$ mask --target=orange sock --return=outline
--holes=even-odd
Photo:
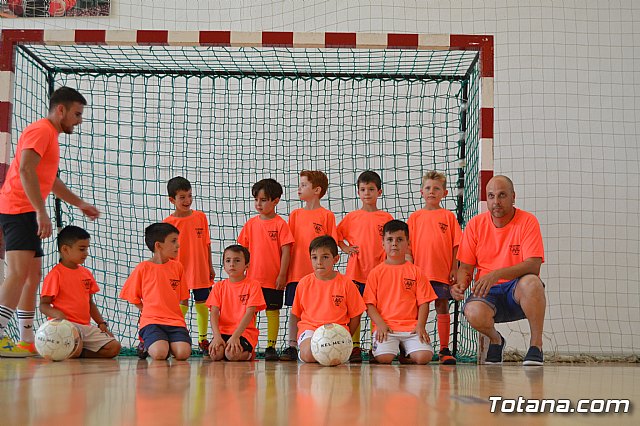
[[[450,314],[437,314],[437,327],[439,336],[440,344],[440,350],[445,349],[443,348],[448,348],[449,343],[450,323]]]

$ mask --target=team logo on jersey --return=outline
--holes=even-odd
[[[313,224],[315,232],[318,234],[325,234],[324,230],[324,226],[321,224],[316,223],[314,222]]]
[[[406,290],[412,290],[412,289],[416,284],[416,279],[404,278],[404,286]]]
[[[246,305],[248,301],[249,297],[249,294],[242,294],[238,296],[240,297],[239,298],[240,302],[242,305]]]
[[[515,256],[520,255],[520,245],[510,245],[509,248],[511,252],[511,254]]]
[[[448,224],[439,222],[438,224],[443,234],[444,233],[446,232],[448,228]]]
[[[376,226],[378,227],[378,232],[380,236],[384,236],[383,229],[384,229],[384,225],[380,225]]]
[[[340,306],[342,302],[343,302],[344,296],[340,295],[332,295],[332,299],[335,306]]]
[[[169,280],[170,282],[171,287],[174,291],[180,284],[180,280],[176,279],[171,279]]]
[[[200,227],[196,228],[195,229],[197,237],[198,238],[202,238],[204,233],[204,228]]]
[[[82,283],[84,286],[85,290],[89,291],[91,287],[92,280],[90,279],[84,279],[83,278]]]
[[[276,230],[272,230],[267,232],[271,240],[276,241],[278,238],[278,231]]]

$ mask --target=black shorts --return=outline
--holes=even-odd
[[[207,288],[203,288],[193,289],[191,290],[193,297],[194,301],[199,302],[205,302],[209,296],[209,295],[211,291],[211,287]]]
[[[263,296],[265,300],[267,310],[280,310],[283,306],[284,290],[279,290],[268,288],[262,288]]]
[[[18,214],[0,214],[0,224],[2,228],[5,246],[5,251],[35,251],[34,257],[43,257],[44,253],[42,247],[42,241],[37,234],[38,226],[35,212],[29,212]]]
[[[243,351],[251,353],[253,352],[253,347],[249,341],[244,337],[240,336],[239,340]],[[226,343],[229,339],[230,339],[231,335],[225,334],[221,334],[221,336]]]
[[[188,331],[185,327],[177,326],[172,326],[156,324],[148,324],[139,331],[139,334],[144,343],[145,348],[148,350],[152,344],[158,341],[166,341],[170,343],[179,342],[185,342],[191,344],[191,338]]]
[[[293,306],[296,290],[298,283],[299,282],[291,282],[287,284],[285,291],[285,305],[289,306]]]
[[[365,287],[365,283],[360,282],[355,280],[352,280],[355,285],[356,283],[356,285],[361,296],[363,295]]]

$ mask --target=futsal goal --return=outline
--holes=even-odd
[[[247,219],[254,215],[251,185],[261,178],[273,177],[286,188],[277,212],[284,217],[301,205],[295,194],[300,170],[324,170],[331,185],[322,203],[335,213],[338,221],[348,212],[358,208],[355,184],[358,174],[371,168],[383,177],[381,207],[403,221],[423,204],[419,191],[422,174],[434,168],[447,174],[449,194],[443,205],[455,213],[462,225],[482,209],[483,189],[493,170],[493,37],[478,35],[454,35],[200,31],[196,32],[73,30],[3,30],[0,57],[0,153],[5,169],[20,134],[28,124],[46,115],[49,93],[64,84],[78,89],[88,100],[82,124],[73,135],[61,135],[60,177],[70,188],[101,209],[102,217],[94,222],[87,221],[75,209],[51,198],[48,203],[58,225],[77,224],[91,233],[91,254],[85,265],[92,270],[102,290],[94,298],[125,349],[131,350],[137,343],[137,311],[116,296],[135,265],[150,256],[143,240],[143,228],[168,216],[172,210],[166,194],[166,182],[173,176],[184,176],[192,182],[195,208],[208,215],[216,275],[223,277],[221,254],[224,247],[234,242]],[[455,351],[460,359],[475,360],[478,339],[452,303]],[[45,274],[58,260],[54,240],[45,241]],[[287,310],[282,310],[281,346],[285,347]],[[366,318],[362,346],[369,348],[369,324]],[[437,339],[433,312],[428,323],[431,337]],[[195,336],[195,314],[187,317]],[[259,327],[266,331],[266,319],[259,314]],[[266,333],[262,333],[258,351],[264,350]]]

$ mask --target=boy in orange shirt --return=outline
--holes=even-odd
[[[308,251],[309,245],[313,239],[319,236],[328,235],[337,241],[337,233],[335,217],[333,213],[321,206],[320,199],[326,194],[328,187],[328,178],[323,172],[303,170],[300,174],[300,180],[298,190],[298,196],[305,204],[304,208],[299,208],[292,211],[289,218],[289,226],[295,240],[291,252],[291,259],[285,292],[285,303],[288,307],[293,305],[297,286],[301,278],[313,272],[313,268],[309,258]],[[297,341],[295,337],[298,333],[295,317],[291,316],[288,321],[289,347],[283,351],[280,360],[287,361],[296,361],[298,357],[297,350]]]
[[[212,284],[215,274],[212,262],[209,226],[206,216],[203,212],[191,209],[192,201],[193,203],[191,182],[182,177],[174,177],[168,181],[167,188],[169,200],[175,207],[174,213],[162,221],[176,227],[179,231],[180,248],[177,259],[182,265],[184,269],[183,281],[192,292],[195,303],[196,316],[198,328],[198,344],[202,354],[208,354],[208,347],[209,343],[207,339],[208,319],[208,310],[205,303],[210,293]],[[188,300],[184,300],[180,307],[185,316],[188,310]]]
[[[449,193],[446,189],[446,176],[442,173],[435,171],[430,171],[422,178],[421,194],[425,201],[424,208],[411,214],[407,222],[412,239],[411,252],[414,264],[420,268],[430,282],[438,298],[435,303],[437,318],[437,327],[440,344],[439,359],[440,363],[453,366],[456,362],[449,349],[450,321],[449,302],[452,298],[450,291],[451,286],[456,283],[458,266],[457,253],[461,238],[461,229],[454,214],[441,206],[441,200]]]
[[[49,318],[66,319],[74,324],[82,338],[77,352],[71,357],[102,358],[113,358],[119,354],[121,346],[109,330],[107,323],[103,318],[91,296],[100,290],[91,272],[82,266],[87,257],[90,243],[90,236],[87,231],[76,226],[67,226],[59,232],[57,239],[58,248],[61,258],[60,263],[53,267],[45,278],[40,299],[40,311]],[[97,327],[90,324],[91,318],[95,321]]]
[[[183,266],[174,259],[178,256],[179,242],[179,230],[169,223],[155,223],[145,228],[145,243],[153,253],[152,258],[137,265],[125,283],[119,297],[135,305],[141,312],[139,323],[139,334],[149,355],[155,360],[165,360],[171,354],[178,360],[186,360],[191,354],[191,339],[180,307],[181,303],[189,298],[189,291],[183,280]]]
[[[304,362],[317,362],[311,351],[311,337],[317,328],[328,323],[334,323],[342,325],[352,334],[360,322],[361,314],[365,311],[366,307],[356,287],[351,280],[334,270],[334,266],[340,259],[337,245],[333,237],[326,235],[312,239],[309,248],[310,258],[314,272],[302,278],[298,284],[291,317],[296,319],[298,331],[298,342],[300,349],[300,359]]]
[[[259,332],[255,324],[256,313],[266,308],[265,299],[259,282],[246,276],[245,273],[250,264],[250,254],[246,247],[239,245],[231,245],[226,248],[223,254],[224,269],[229,278],[216,283],[206,303],[211,310],[211,326],[213,334],[213,339],[209,348],[209,352],[213,361],[220,361],[224,359],[231,361],[248,361],[254,357],[254,350],[258,342]]]
[[[390,364],[400,350],[400,363],[427,364],[433,358],[433,351],[428,334],[425,329],[429,308],[429,303],[437,297],[425,276],[418,267],[405,260],[409,250],[409,228],[406,223],[398,220],[392,220],[383,226],[383,245],[386,255],[385,262],[375,267],[369,275],[364,294],[368,315],[372,318],[374,332],[373,336],[372,353],[378,363]]]
[[[279,313],[283,305],[284,291],[290,259],[291,245],[295,242],[288,225],[275,211],[283,192],[282,186],[273,179],[263,179],[253,185],[252,192],[255,202],[255,207],[259,214],[248,220],[238,236],[238,243],[248,248],[249,252],[258,254],[248,266],[247,277],[258,281],[262,288],[263,295],[266,302],[267,332],[267,347],[265,351],[265,361],[277,361],[279,358],[275,348],[279,329]]]
[[[356,284],[361,295],[363,294],[368,275],[371,270],[385,260],[385,253],[380,241],[384,224],[394,219],[389,213],[378,209],[377,200],[382,194],[382,185],[380,176],[375,171],[365,171],[359,175],[357,182],[357,192],[362,204],[361,209],[348,213],[337,227],[338,239],[338,245],[349,257],[347,265],[346,276]],[[349,361],[353,363],[362,362],[360,344],[361,330],[359,325],[352,336],[354,347]]]

